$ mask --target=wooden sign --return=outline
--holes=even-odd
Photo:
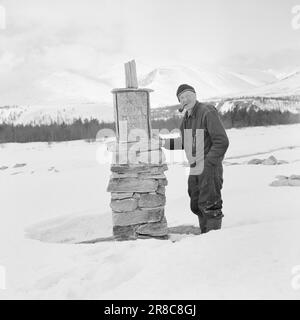
[[[150,139],[151,135],[150,110],[150,100],[149,93],[154,91],[150,89],[138,88],[138,83],[137,78],[135,61],[133,60],[125,64],[126,88],[116,89],[112,90],[114,97],[114,115],[116,126],[116,134],[118,142],[126,142],[137,141],[134,137],[138,131],[145,138]]]

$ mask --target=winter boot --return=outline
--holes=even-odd
[[[206,232],[208,232],[212,230],[217,230],[221,229],[222,223],[222,219],[224,215],[223,215],[221,210],[211,210],[206,212]]]
[[[201,232],[201,234],[204,233],[208,232],[207,231],[207,221],[206,217],[202,214],[200,214],[202,213],[198,214],[199,225]]]

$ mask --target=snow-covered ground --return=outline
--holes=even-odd
[[[2,290],[0,280],[0,299],[14,298],[37,299],[145,299],[232,299],[300,298],[299,266],[300,262],[300,187],[272,187],[268,185],[279,175],[300,174],[300,125],[229,129],[230,147],[225,158],[223,195],[225,216],[222,230],[203,235],[185,234],[196,230],[198,219],[190,212],[187,191],[187,167],[182,164],[184,157],[182,151],[166,152],[166,156],[171,162],[166,173],[168,179],[166,215],[171,232],[169,240],[144,240],[117,242],[111,240],[112,230],[110,196],[106,191],[110,173],[107,153],[103,144],[80,141],[56,143],[0,144],[0,192],[1,196],[0,225],[0,265],[6,269],[6,290]],[[245,164],[251,158],[266,158],[271,155],[289,163],[275,166]],[[75,244],[79,242],[100,238],[100,242],[92,244]]]

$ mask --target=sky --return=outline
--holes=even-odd
[[[156,65],[162,65],[168,63],[186,63],[192,65],[199,65],[206,63],[227,62],[246,59],[250,60],[254,57],[262,58],[285,51],[298,50],[300,46],[300,31],[292,28],[292,9],[295,5],[300,4],[300,0],[205,0],[146,0],[0,0],[0,4],[6,11],[6,28],[0,31],[0,71],[25,62],[54,68],[67,67],[81,69],[93,69],[100,72],[112,65],[134,58]]]

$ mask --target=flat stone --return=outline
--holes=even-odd
[[[136,199],[125,199],[123,200],[113,200],[110,205],[113,211],[121,212],[125,212],[134,211],[137,207],[137,203],[138,203]]]
[[[140,198],[138,203],[139,207],[150,208],[158,207],[160,206],[164,206],[166,201],[165,196],[160,194],[153,194],[149,193],[147,194],[141,194]]]
[[[157,188],[156,193],[163,195],[165,195],[165,186],[161,185],[159,185],[158,190]]]
[[[157,209],[137,210],[136,210],[132,212],[123,212],[121,213],[117,212],[113,212],[113,225],[116,226],[127,226],[141,224],[146,223],[157,222],[161,220],[164,213],[164,210],[161,208]]]
[[[136,226],[113,226],[113,234],[116,240],[133,240],[137,239],[136,228]]]
[[[149,179],[145,180],[133,178],[126,178],[122,179],[111,179],[108,186],[107,191],[110,192],[153,192],[157,189],[158,185],[158,181],[157,181],[153,179]]]
[[[162,173],[167,170],[168,170],[168,168],[166,164],[160,165],[142,164],[130,165],[126,164],[120,165],[114,164],[112,165],[111,166],[111,171],[114,172],[121,174],[124,173],[144,173],[142,172],[149,173]]]
[[[167,222],[165,218],[164,216],[162,220],[158,222],[150,223],[143,225],[139,226],[136,230],[136,233],[140,235],[145,235],[155,237],[161,237],[166,236],[168,235],[168,231]]]
[[[125,193],[111,193],[111,199],[114,200],[120,200],[129,198],[133,197],[133,192],[129,193],[123,192]]]
[[[166,179],[166,176],[162,173],[158,174],[148,173],[140,173],[139,176],[140,177],[144,179]]]
[[[131,172],[123,173],[119,173],[113,172],[111,175],[111,179],[116,179],[131,178],[138,178],[138,173]]]

